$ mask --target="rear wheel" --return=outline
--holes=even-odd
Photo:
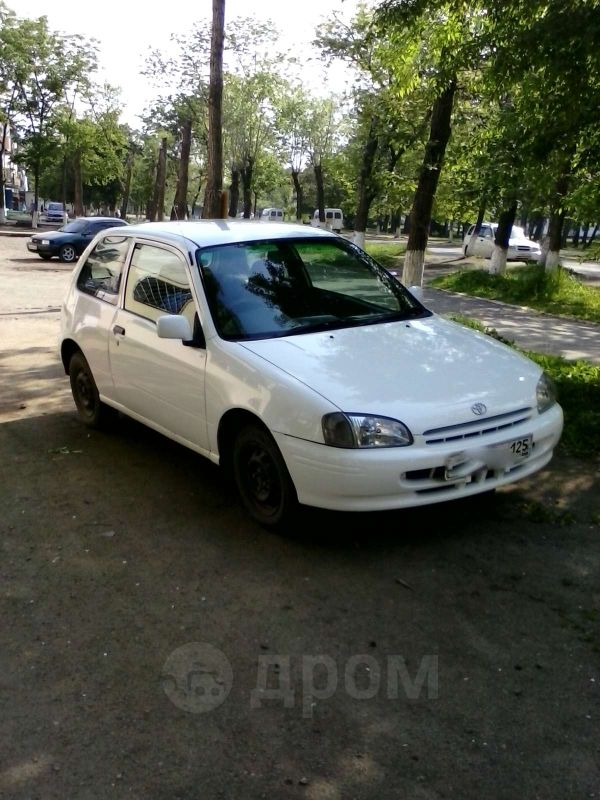
[[[236,484],[244,505],[254,519],[261,524],[268,527],[282,527],[283,523],[288,522],[298,503],[295,489],[282,456],[274,440],[266,430],[256,425],[243,428],[236,438],[233,451],[233,467]]]
[[[66,244],[61,247],[59,253],[59,259],[63,262],[67,263],[71,263],[76,260],[77,254],[75,248],[71,244]]]
[[[85,424],[91,427],[98,428],[105,426],[114,415],[114,410],[101,402],[96,384],[87,361],[81,352],[75,352],[71,358],[69,364],[69,374],[72,393],[78,412]]]

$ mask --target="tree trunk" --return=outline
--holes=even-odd
[[[182,136],[177,188],[174,202],[176,215],[179,220],[185,220],[188,216],[188,209],[187,200],[189,176],[189,168],[192,134],[192,120],[189,118],[184,120],[182,127]]]
[[[192,200],[191,208],[192,216],[194,216],[196,210],[198,198],[200,195],[204,179],[202,175],[200,177],[197,190]]]
[[[432,111],[429,139],[426,147],[411,211],[411,225],[402,279],[405,286],[422,285],[425,250],[427,245],[433,205],[446,148],[451,134],[451,118],[456,87],[456,81],[454,78],[443,93],[435,100]]]
[[[4,171],[3,167],[4,163],[4,156],[6,148],[5,146],[8,128],[8,122],[4,122],[1,133],[0,144],[0,223],[4,223],[6,220],[5,197],[5,190]]]
[[[485,214],[486,206],[486,200],[484,199],[479,205],[477,219],[472,233],[467,244],[464,249],[465,258],[468,255],[469,251],[472,252],[475,239],[476,239],[481,229]]]
[[[74,212],[76,217],[84,216],[83,201],[82,172],[81,174],[81,150],[77,149],[74,156],[73,163],[74,193]]]
[[[315,177],[317,197],[317,205],[319,213],[319,221],[322,227],[325,225],[326,218],[325,217],[324,192],[322,166],[320,164],[314,163],[313,168]]]
[[[299,178],[299,172],[292,169],[292,178],[296,194],[296,220],[301,222],[302,218],[303,190]]]
[[[243,203],[243,213],[245,219],[250,219],[252,212],[252,184],[253,176],[254,158],[247,155],[244,167],[243,167],[241,172]]]
[[[223,79],[224,18],[225,14],[225,0],[212,0],[212,25],[209,92],[208,105],[208,138],[207,183],[204,202],[203,218],[218,219],[221,211],[221,198],[223,174],[222,111]]]
[[[362,159],[358,182],[357,201],[357,207],[355,217],[353,242],[363,248],[370,206],[375,195],[370,186],[374,162],[378,146],[378,138],[374,131],[375,121],[372,120],[367,139],[363,148]]]
[[[32,214],[32,228],[36,230],[38,226],[39,192],[40,162],[39,156],[36,156],[34,164],[34,206]]]
[[[596,224],[589,239],[587,241],[585,245],[584,244],[584,249],[587,249],[594,241],[595,240],[598,229],[598,224]]]
[[[134,159],[134,154],[132,150],[129,150],[126,162],[126,171],[125,182],[120,212],[121,219],[126,221],[130,195],[132,174]]]
[[[560,263],[560,259],[559,254],[562,243],[562,236],[565,219],[565,211],[562,209],[556,209],[551,214],[548,233],[548,251],[545,263],[545,270],[550,273],[556,271]]]
[[[231,181],[229,191],[229,203],[228,216],[232,218],[237,217],[237,212],[239,200],[240,176],[240,170],[234,165],[231,170]]]
[[[561,240],[561,247],[567,247],[567,242],[568,234],[570,229],[573,224],[573,220],[565,218],[562,231]]]
[[[576,222],[575,232],[572,238],[572,247],[577,248],[579,244],[580,232],[580,228],[582,227],[582,223]],[[587,235],[587,229],[584,232],[584,242]]]
[[[410,233],[411,225],[411,215],[410,213],[405,216],[405,219],[403,227],[403,234],[407,235]]]
[[[557,179],[555,187],[555,195],[551,213],[548,234],[548,251],[545,259],[543,263],[547,272],[554,272],[558,267],[560,262],[560,258],[559,254],[562,243],[562,233],[566,215],[566,211],[563,206],[563,201],[568,192],[569,184],[569,175],[570,163],[566,162],[563,167],[563,171]]]
[[[401,213],[400,209],[398,209],[392,213],[391,218],[390,231],[393,236],[397,238],[398,233],[397,233],[400,225]]]
[[[166,160],[167,138],[163,137],[159,151],[156,174],[156,178],[152,205],[153,213],[152,219],[160,221],[164,220],[164,205],[165,193],[166,171]]]
[[[510,205],[501,212],[496,233],[490,268],[490,274],[502,274],[506,271],[507,254],[511,232],[515,221],[517,206],[517,201],[513,201]]]
[[[61,200],[64,209],[66,209],[67,197],[67,156],[65,155],[62,160],[61,177]]]
[[[582,247],[584,249],[586,248],[588,235],[589,225],[589,223],[584,223],[583,226]],[[579,228],[578,226],[577,232],[578,238],[579,236]]]

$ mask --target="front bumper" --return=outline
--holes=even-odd
[[[507,255],[507,260],[524,261],[539,261],[541,257],[541,251],[522,251],[515,247],[509,247]]]
[[[29,241],[31,242],[27,242],[27,247],[28,251],[35,253],[47,255],[56,255],[59,249],[50,245],[43,245],[39,242],[33,242]]]
[[[550,460],[561,435],[563,424],[562,408],[557,404],[546,412],[506,431],[498,431],[475,444],[464,442],[448,442],[432,445],[416,444],[403,448],[389,448],[378,450],[355,450],[336,448],[280,434],[275,434],[301,503],[326,509],[352,511],[377,511],[424,505],[470,496],[519,480],[543,468]],[[505,448],[497,447],[530,435],[534,438],[530,456],[524,460],[498,458],[499,451],[505,453]],[[456,468],[447,468],[457,462],[461,465]]]

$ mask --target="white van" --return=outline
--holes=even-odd
[[[343,213],[341,209],[337,208],[325,208],[325,223],[320,223],[319,216],[319,209],[315,210],[310,223],[312,227],[320,227],[327,228],[329,225],[331,230],[340,232],[343,227]]]
[[[284,218],[284,213],[283,209],[279,208],[266,208],[262,210],[260,218],[263,221],[276,221],[283,222]]]

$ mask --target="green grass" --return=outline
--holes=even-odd
[[[401,269],[403,265],[403,258],[407,245],[398,243],[383,244],[366,242],[365,247],[366,252],[370,255],[383,266],[388,269]]]
[[[598,458],[600,437],[600,367],[584,360],[568,361],[560,357],[525,351],[515,348],[542,367],[553,380],[557,388],[558,399],[564,411],[565,425],[560,447],[567,454],[585,458]],[[461,315],[451,315],[453,320],[513,346],[511,342],[502,337],[493,329],[487,328],[477,321]]]
[[[541,267],[536,265],[510,269],[504,275],[493,275],[481,270],[466,270],[449,274],[435,279],[432,284],[434,287],[534,308],[545,312],[576,317],[586,321],[600,322],[600,289],[583,284],[564,269],[559,269],[553,274],[546,274]]]

